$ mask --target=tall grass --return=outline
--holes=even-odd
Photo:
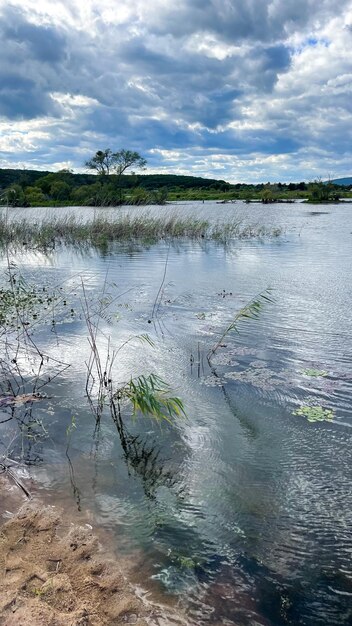
[[[279,236],[282,230],[255,225],[244,225],[236,221],[212,224],[206,220],[173,216],[154,217],[146,214],[139,216],[122,215],[114,219],[109,219],[102,217],[94,217],[92,221],[81,220],[73,216],[51,218],[36,222],[25,219],[9,221],[6,217],[0,216],[0,245],[23,245],[46,248],[61,244],[70,245],[76,245],[101,246],[113,241],[130,241],[155,242],[162,239],[209,239],[224,242],[237,238],[262,237]]]

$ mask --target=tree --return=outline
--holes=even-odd
[[[106,178],[111,172],[117,176],[117,181],[116,190],[118,190],[118,198],[116,202],[121,205],[123,201],[121,186],[121,178],[125,171],[133,166],[142,169],[146,167],[147,161],[137,152],[123,149],[114,153],[109,147],[103,151],[99,150],[90,160],[86,161],[85,165],[88,169],[95,170],[99,176]],[[114,199],[110,198],[110,205]]]
[[[5,190],[3,195],[4,199],[9,206],[15,207],[28,206],[28,202],[26,202],[25,195],[21,185],[15,183]]]
[[[40,188],[35,186],[28,186],[25,190],[25,198],[27,205],[34,206],[40,206],[46,199],[45,195],[44,194]]]
[[[131,151],[123,149],[113,154],[114,159],[114,163],[113,168],[116,173],[118,177],[118,185],[120,194],[119,199],[120,204],[122,204],[121,181],[121,177],[124,172],[129,168],[133,166],[141,169],[145,169],[147,161],[136,151]]]
[[[326,183],[323,182],[321,178],[314,180],[314,182],[308,185],[308,190],[309,192],[308,197],[308,201],[311,202],[323,203],[326,202],[338,202],[340,198],[340,194],[339,192],[330,180]]]
[[[112,168],[113,162],[113,154],[110,148],[103,150],[98,150],[92,158],[85,162],[85,167],[91,170],[95,170],[99,175],[109,175]]]
[[[265,204],[274,202],[274,195],[272,189],[267,186],[266,186],[260,194],[262,203],[266,203]]]
[[[65,174],[60,171],[56,173],[52,172],[42,177],[38,178],[34,185],[42,190],[46,194],[51,194],[51,188],[59,182],[68,182],[71,176],[66,173]]]
[[[135,151],[131,151],[122,149],[112,155],[114,160],[113,168],[116,173],[119,177],[128,169],[133,166],[139,169],[145,169],[147,162],[139,153]]]
[[[85,165],[88,169],[96,171],[100,175],[104,176],[115,172],[119,179],[126,170],[133,166],[143,170],[146,166],[146,161],[138,152],[123,149],[114,153],[110,148],[103,150],[98,150],[92,158],[85,162]]]
[[[71,192],[71,188],[69,184],[63,181],[57,180],[51,185],[50,190],[50,195],[53,199],[58,200],[68,200],[70,197]]]

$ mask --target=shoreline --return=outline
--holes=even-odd
[[[3,573],[0,594],[0,626],[114,626],[120,624],[134,624],[138,626],[167,626],[173,624],[189,624],[184,618],[171,608],[149,600],[145,591],[132,584],[124,572],[123,559],[115,558],[114,550],[110,548],[108,538],[77,514],[71,519],[62,508],[46,504],[37,496],[28,499],[9,483],[7,478],[0,476],[1,500],[0,551],[0,566]]]

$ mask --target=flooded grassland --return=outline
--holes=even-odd
[[[351,298],[350,284],[352,215],[348,206],[327,206],[314,213],[305,206],[190,204],[149,209],[149,230],[140,235],[142,209],[102,209],[98,215],[91,209],[62,209],[65,227],[61,233],[47,229],[50,216],[46,209],[19,210],[5,217],[13,225],[12,236],[2,237],[0,417],[1,463],[5,474],[19,492],[27,488],[49,506],[62,507],[67,518],[99,528],[128,571],[128,579],[171,607],[191,624],[338,625],[350,623],[352,591],[351,550],[351,388]],[[239,318],[237,326],[226,333],[239,311],[260,294],[271,293],[257,314]],[[116,212],[123,216],[125,235],[119,239],[107,221],[116,222]],[[93,222],[88,246],[77,225]],[[141,415],[146,397],[155,417]],[[98,221],[104,224],[104,238],[99,237]],[[5,498],[1,511],[4,515],[10,506]],[[46,233],[37,226],[46,218]],[[27,228],[15,227],[26,217]]]

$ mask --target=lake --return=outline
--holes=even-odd
[[[30,391],[33,379],[46,397],[29,405],[1,408],[1,444],[15,458],[24,460],[43,500],[88,512],[91,520],[111,536],[111,546],[129,562],[131,579],[164,601],[185,611],[190,624],[341,626],[352,622],[352,492],[351,488],[352,412],[352,288],[352,210],[348,204],[315,206],[299,203],[285,205],[190,203],[162,207],[109,209],[11,209],[10,220],[25,216],[37,221],[51,214],[73,214],[87,220],[98,213],[108,217],[118,212],[190,215],[215,221],[231,219],[283,229],[280,237],[233,241],[226,245],[209,241],[164,241],[148,246],[129,242],[112,244],[101,250],[58,246],[48,252],[26,248],[10,257],[15,275],[47,292],[54,289],[58,299],[45,302],[32,336],[37,350],[48,358],[38,371],[38,353],[22,359],[20,366],[25,390]],[[100,319],[95,338],[104,364],[109,350],[117,351],[111,374],[116,385],[153,372],[161,377],[184,402],[186,416],[168,424],[126,414],[125,423],[129,446],[124,447],[108,409],[104,409],[98,431],[86,391],[87,366],[91,352],[88,340],[87,313]],[[207,356],[241,307],[269,287],[272,301],[264,306],[258,318],[240,322],[239,331],[226,335],[209,363]],[[2,253],[3,286],[7,278],[8,259]],[[2,393],[8,393],[7,378],[2,372]],[[11,375],[18,385],[18,374],[13,367]]]

